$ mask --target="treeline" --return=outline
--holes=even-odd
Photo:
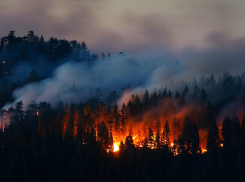
[[[46,64],[50,62],[55,62],[60,64],[66,61],[65,59],[68,59],[81,62],[82,61],[90,62],[99,58],[98,54],[91,54],[87,47],[86,42],[77,42],[76,40],[70,41],[64,39],[60,40],[56,38],[52,37],[45,41],[44,37],[35,35],[33,31],[29,31],[27,35],[22,37],[15,37],[15,31],[10,31],[7,36],[1,37],[0,48],[0,60],[1,76],[5,74],[10,74],[12,68],[16,65],[26,63],[40,63],[44,58]],[[101,55],[102,59],[108,57],[104,54]],[[107,55],[110,56],[110,54]]]

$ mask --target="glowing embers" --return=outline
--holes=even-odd
[[[201,148],[201,153],[206,153],[207,151],[207,149],[205,148]]]
[[[3,61],[3,65],[5,62],[6,61]]]
[[[155,149],[155,144],[153,143],[149,143],[148,142],[147,147],[151,149]]]
[[[223,147],[223,143],[222,144],[221,142],[220,147]]]
[[[8,74],[8,72],[5,72],[5,74]]]

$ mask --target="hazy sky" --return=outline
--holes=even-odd
[[[145,0],[41,0],[0,0],[0,36],[6,36],[10,30],[15,30],[17,36],[21,36],[26,35],[29,30],[33,30],[38,36],[43,35],[46,40],[52,36],[61,39],[84,41],[87,43],[90,50],[95,53],[107,52],[116,53],[120,51],[139,53],[151,50],[157,50],[162,49],[174,51],[179,51],[188,47],[194,47],[198,49],[205,48],[224,39],[235,40],[245,37],[245,0]]]

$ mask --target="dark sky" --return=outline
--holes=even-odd
[[[238,39],[245,36],[245,25],[244,21],[245,17],[245,0],[145,0],[41,0],[0,0],[0,36],[6,36],[10,30],[15,30],[17,36],[21,36],[26,35],[29,30],[33,30],[38,36],[42,35],[47,39],[52,36],[61,39],[84,41],[87,43],[90,50],[95,53],[108,52],[115,53],[122,51],[133,53],[143,53],[141,52],[163,49],[173,51],[180,51],[188,47],[194,47],[198,49],[203,49],[213,44],[212,39],[215,39],[215,42],[219,41],[220,35],[233,39]]]

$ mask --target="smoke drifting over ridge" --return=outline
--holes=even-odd
[[[25,105],[27,105],[33,101],[37,102],[44,101],[50,102],[53,104],[60,100],[67,103],[74,102],[86,101],[89,97],[89,88],[95,88],[100,87],[103,93],[102,99],[105,100],[104,96],[108,95],[113,90],[120,90],[121,87],[127,84],[134,86],[141,81],[146,79],[148,74],[146,68],[144,71],[138,64],[138,63],[132,60],[121,58],[123,57],[117,57],[107,60],[95,61],[92,66],[88,66],[88,64],[82,63],[68,62],[60,66],[54,71],[53,76],[36,83],[29,84],[19,89],[14,92],[14,98],[16,98],[16,101],[22,100]],[[75,87],[71,88],[74,82]],[[3,108],[6,108],[10,105],[8,105]]]
[[[26,107],[32,101],[38,102],[43,101],[51,102],[54,106],[59,99],[66,103],[86,101],[92,93],[89,93],[89,88],[95,88],[99,87],[102,91],[102,101],[106,101],[111,91],[116,90],[119,95],[122,87],[129,84],[133,89],[125,95],[119,102],[119,104],[128,99],[133,94],[143,95],[146,88],[151,92],[155,87],[159,89],[166,86],[174,91],[176,84],[182,80],[187,82],[191,82],[195,76],[197,82],[203,76],[208,77],[213,73],[217,79],[227,70],[234,76],[241,75],[245,69],[244,66],[245,55],[243,50],[245,49],[245,39],[239,39],[235,40],[229,39],[225,36],[218,36],[221,34],[214,34],[212,40],[215,44],[208,49],[199,50],[190,48],[178,53],[174,54],[166,52],[166,57],[160,57],[156,58],[155,52],[136,56],[132,54],[126,57],[134,57],[137,61],[129,59],[124,56],[117,56],[107,59],[103,59],[93,62],[93,66],[83,63],[68,62],[61,65],[54,71],[52,76],[37,83],[27,85],[15,91],[14,94],[15,102],[4,106],[5,109],[14,104],[18,101],[22,100]],[[75,85],[75,89],[71,89],[73,82]]]

